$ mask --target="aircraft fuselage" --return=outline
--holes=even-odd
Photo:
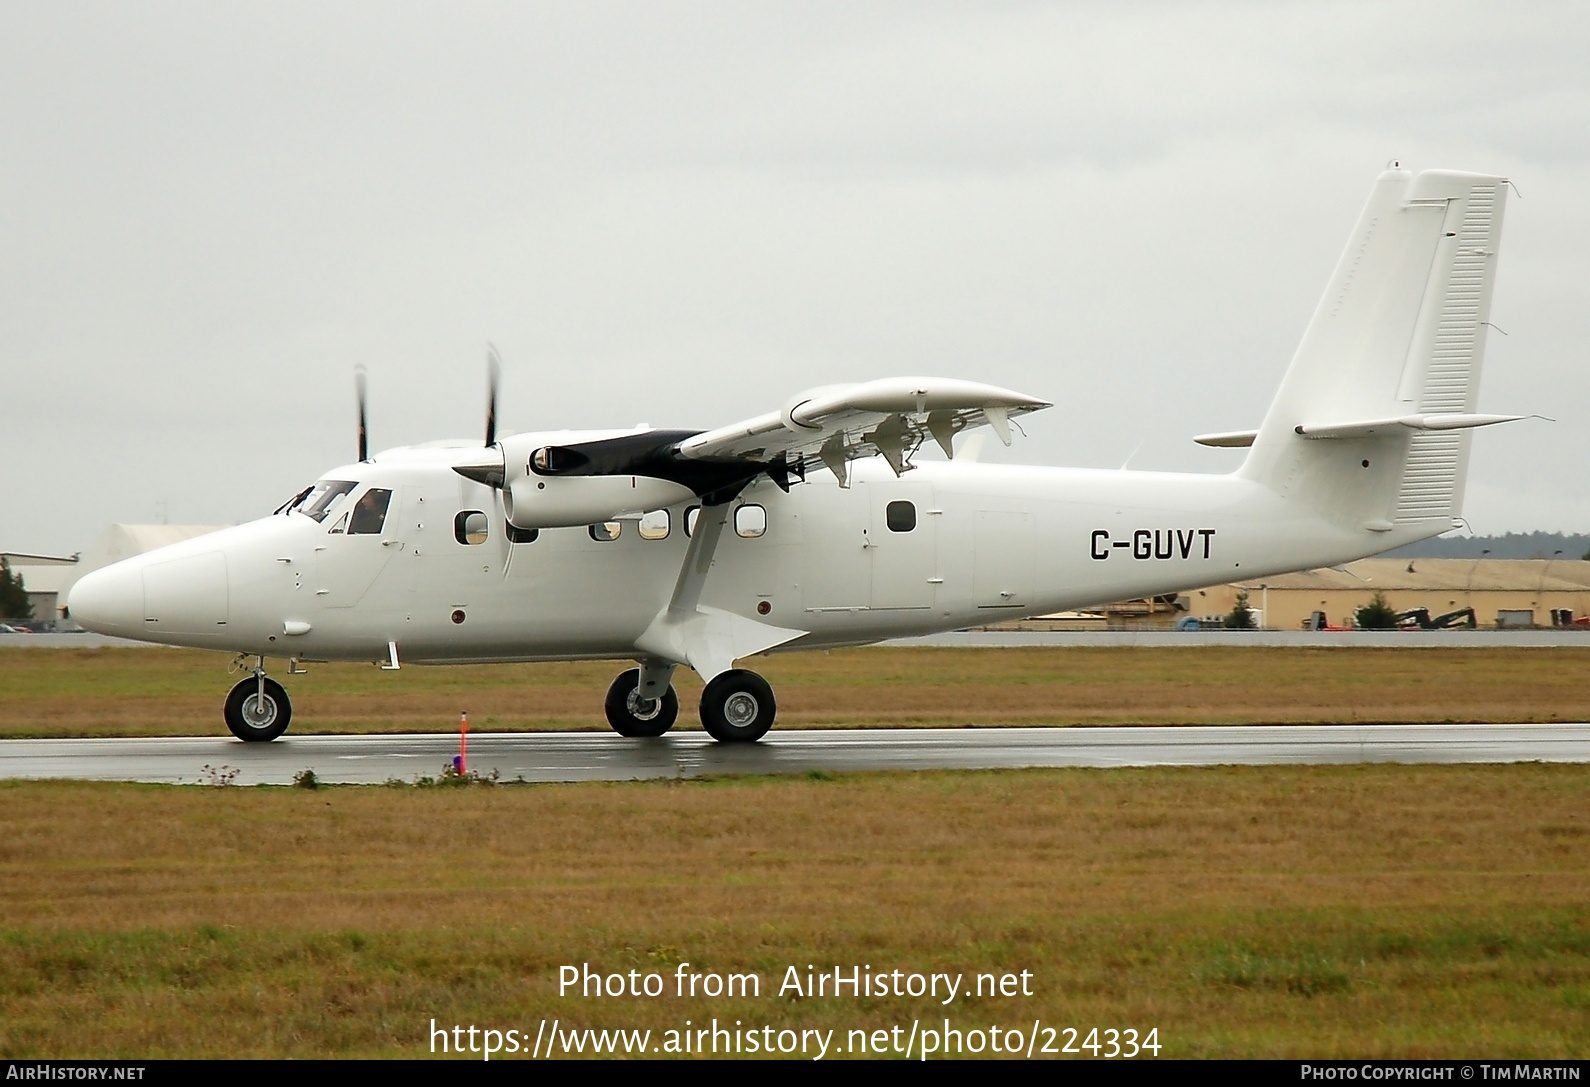
[[[854,644],[965,627],[1337,562],[1401,541],[1338,524],[1238,476],[928,463],[897,478],[880,464],[861,465],[848,489],[823,474],[784,493],[764,478],[733,501],[700,602],[759,623],[804,631],[788,648]],[[585,528],[543,529],[527,542],[513,542],[495,491],[457,476],[442,463],[378,463],[327,473],[356,484],[349,501],[376,486],[393,492],[381,532],[355,535],[296,512],[265,518],[144,555],[95,575],[73,601],[98,630],[160,642],[306,660],[386,660],[394,643],[404,663],[636,657],[636,641],[668,603],[690,542],[683,525],[698,503],[682,503],[643,522],[620,521],[617,537]],[[467,543],[459,526],[471,512],[485,515],[486,532]]]

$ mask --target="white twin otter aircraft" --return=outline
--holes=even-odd
[[[1506,186],[1504,178],[1440,170],[1413,174],[1393,166],[1380,176],[1269,410],[1258,430],[1199,436],[1204,445],[1250,448],[1241,469],[1221,475],[983,465],[953,460],[956,436],[986,424],[1007,445],[1015,417],[1050,406],[1043,399],[972,381],[911,377],[812,389],[770,413],[711,431],[629,430],[495,435],[495,369],[484,442],[448,441],[366,455],[361,387],[359,462],[334,469],[271,516],[135,557],[84,576],[69,595],[69,615],[91,631],[174,645],[233,650],[257,662],[225,701],[225,723],[241,740],[272,741],[288,727],[292,706],[263,663],[368,660],[393,670],[404,664],[631,658],[639,665],[614,679],[604,706],[611,726],[625,737],[660,737],[677,719],[673,670],[686,664],[706,681],[698,715],[720,742],[758,741],[773,724],[777,705],[768,682],[735,662],[766,651],[859,644],[1340,563],[1450,530],[1460,510],[1472,428],[1521,418],[1475,413]],[[950,462],[912,464],[915,450],[931,439]]]

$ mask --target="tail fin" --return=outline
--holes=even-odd
[[[1242,468],[1240,474],[1309,503],[1341,526],[1397,534],[1386,545],[1447,530],[1460,512],[1472,427],[1513,417],[1474,415],[1507,185],[1505,178],[1470,173],[1389,169],[1379,177]]]

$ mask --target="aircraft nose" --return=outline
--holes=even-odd
[[[144,623],[144,607],[143,588],[140,572],[127,563],[117,563],[86,574],[75,583],[68,596],[67,607],[71,620],[81,627],[97,633],[136,637],[141,634]]]

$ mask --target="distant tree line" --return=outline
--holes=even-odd
[[[0,618],[32,619],[32,606],[24,585],[22,575],[11,570],[8,560],[0,557]]]
[[[1508,559],[1546,559],[1557,558],[1590,559],[1590,535],[1537,532],[1527,533],[1508,533],[1498,536],[1460,536],[1432,538],[1385,552],[1385,557],[1402,558],[1481,558]]]

